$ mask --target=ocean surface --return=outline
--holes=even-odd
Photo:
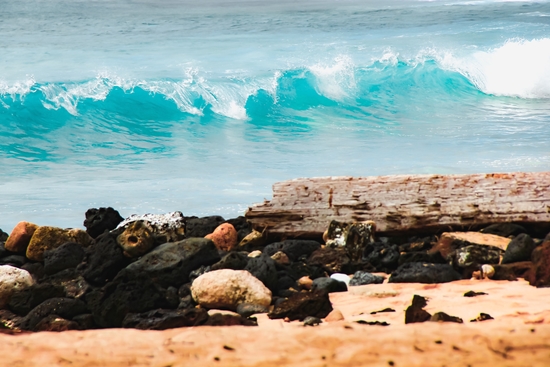
[[[81,228],[87,208],[111,205],[123,215],[180,211],[187,215],[221,215],[227,218],[241,215],[249,205],[270,198],[273,182],[302,177],[345,175],[362,176],[396,174],[437,173],[443,174],[550,170],[550,1],[291,0],[276,1],[168,0],[0,0],[0,228],[8,232],[22,219],[38,224]]]

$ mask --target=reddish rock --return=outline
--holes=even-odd
[[[332,322],[341,321],[345,319],[341,311],[337,309],[332,309],[334,310],[330,312],[325,319],[326,322]]]
[[[205,238],[210,239],[214,242],[215,246],[220,250],[229,251],[236,247],[238,242],[238,234],[233,225],[229,223],[222,223],[211,233],[205,236]]]
[[[38,226],[35,224],[24,221],[21,221],[15,226],[7,240],[4,245],[7,250],[13,252],[24,252],[27,248],[32,237]]]
[[[528,276],[529,283],[534,286],[539,287],[546,287],[550,286],[550,241],[545,241],[533,251],[532,256],[533,267]]]

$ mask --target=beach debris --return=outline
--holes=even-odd
[[[430,319],[432,315],[423,309],[427,304],[427,299],[423,297],[418,295],[414,295],[412,300],[412,304],[406,309],[405,314],[405,324],[426,322]]]
[[[222,223],[210,234],[206,235],[205,238],[211,239],[219,250],[230,251],[237,246],[238,236],[237,232],[232,224],[228,223]]]

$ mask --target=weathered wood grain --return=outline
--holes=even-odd
[[[272,235],[295,237],[317,237],[321,235],[331,220],[346,221],[375,220],[378,234],[385,235],[423,233],[460,228],[478,228],[483,225],[502,222],[513,222],[522,224],[546,222],[550,223],[550,172],[531,173],[470,174],[466,175],[405,175],[366,177],[332,177],[296,179],[273,184],[273,200],[249,207],[245,215],[257,230],[266,229]]]

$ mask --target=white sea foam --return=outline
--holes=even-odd
[[[350,96],[350,92],[356,89],[355,72],[354,64],[349,56],[342,55],[335,58],[333,64],[329,65],[319,63],[309,67],[308,69],[312,72],[316,79],[316,86],[317,92],[326,97],[337,101],[341,101]]]
[[[500,47],[486,51],[478,51],[467,57],[457,57],[450,54],[442,55],[439,60],[443,68],[459,72],[466,77],[484,93],[501,96],[509,96],[525,98],[550,98],[550,38],[530,40],[510,40]]]

